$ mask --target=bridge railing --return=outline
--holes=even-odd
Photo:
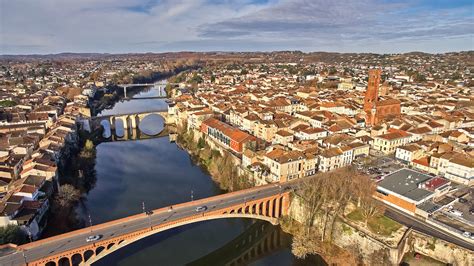
[[[107,222],[101,224],[95,225],[85,228],[80,229],[59,235],[39,240],[19,246],[19,249],[28,249],[39,246],[43,244],[49,243],[53,241],[60,240],[65,238],[74,236],[80,234],[87,234],[92,231],[106,228],[129,221],[143,219],[143,213],[137,214]],[[227,193],[219,195],[191,201],[181,203],[173,205],[173,208],[179,208],[188,206],[193,205],[200,205],[210,201],[229,198],[238,195],[249,193],[253,191],[259,190],[265,187],[274,186],[274,184],[271,184],[263,186],[255,187],[243,190]],[[164,207],[153,210],[154,213],[164,213],[169,210],[169,206]]]

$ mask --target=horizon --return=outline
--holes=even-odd
[[[347,0],[334,2],[329,0],[183,0],[90,0],[71,2],[52,0],[35,1],[29,0],[14,1],[0,0],[1,11],[0,32],[0,55],[40,55],[64,53],[108,53],[113,54],[178,52],[183,51],[210,52],[214,51],[231,52],[247,51],[251,52],[290,51],[299,50],[304,52],[323,51],[342,53],[357,53],[396,54],[417,51],[434,54],[474,50],[474,2],[468,0],[446,1],[438,0],[434,1],[426,0],[411,1],[405,0],[367,0],[355,1]]]
[[[119,55],[143,55],[148,54],[183,53],[224,53],[273,53],[296,52],[300,52],[304,54],[315,54],[319,53],[338,54],[364,54],[387,55],[398,55],[418,53],[426,54],[431,55],[440,55],[452,53],[467,53],[474,52],[474,50],[461,50],[441,52],[436,53],[434,52],[415,51],[411,51],[396,53],[386,53],[364,52],[346,52],[324,51],[317,50],[313,51],[287,50],[280,50],[258,51],[210,51],[201,51],[183,50],[181,51],[145,52],[126,52],[120,53],[98,52],[69,52],[47,53],[18,54],[0,54],[0,57],[17,57],[26,56],[24,57],[33,56],[55,56],[71,54],[72,55],[84,55],[88,54],[95,55],[112,55],[110,56]]]

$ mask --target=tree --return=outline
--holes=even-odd
[[[197,148],[200,149],[204,148],[206,145],[206,143],[203,137],[200,137],[198,141]]]
[[[2,100],[4,101],[0,101],[0,107],[12,107],[17,105],[18,104],[14,101],[8,100]]]
[[[365,224],[367,225],[369,220],[373,218],[381,216],[384,212],[385,208],[380,202],[372,198],[367,198],[361,202],[361,211],[363,218],[364,216]]]
[[[81,195],[78,189],[74,188],[75,187],[69,184],[66,184],[61,186],[55,198],[55,200],[58,204],[60,206],[64,208],[66,208],[70,207],[74,204],[80,199]]]
[[[26,234],[22,231],[20,227],[16,225],[8,225],[4,227],[0,227],[0,245],[6,244],[10,243],[18,245],[23,244],[27,242],[27,238]]]

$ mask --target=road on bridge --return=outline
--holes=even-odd
[[[196,208],[203,205],[198,201],[182,207],[176,206],[170,212],[168,208],[164,208],[153,211],[152,215],[140,214],[135,216],[131,219],[118,223],[114,223],[109,226],[96,228],[92,227],[90,231],[88,228],[77,230],[77,234],[73,234],[57,240],[53,237],[50,239],[39,240],[37,245],[32,245],[32,248],[28,247],[23,251],[18,251],[0,258],[0,265],[21,265],[67,251],[91,244],[86,241],[87,237],[93,235],[102,235],[101,241],[117,237],[119,235],[123,235],[148,228],[165,223],[191,216],[196,215]],[[284,188],[277,185],[269,185],[250,189],[244,192],[240,191],[211,197],[206,201],[207,210],[201,213],[223,209],[233,206],[237,204],[242,204],[248,201],[262,199],[283,192]]]
[[[102,235],[101,241],[113,238],[117,236],[141,230],[172,221],[195,215],[196,213],[196,208],[203,204],[197,201],[182,207],[176,206],[170,213],[168,207],[153,211],[153,214],[149,216],[142,214],[136,215],[132,219],[117,223],[110,222],[112,225],[97,229],[93,227],[91,232],[88,228],[77,230],[77,234],[57,240],[51,240],[47,239],[41,240],[41,245],[36,246],[1,257],[0,258],[0,265],[20,265],[66,251],[71,250],[87,245],[86,238],[92,235]],[[206,205],[208,208],[205,212],[213,211],[226,208],[252,200],[262,199],[291,189],[295,189],[299,187],[302,180],[298,179],[282,184],[272,184],[264,186],[252,188],[245,191],[239,191],[216,196],[208,198]],[[413,229],[429,235],[455,244],[474,251],[474,245],[459,236],[442,231],[434,227],[419,219],[388,206],[385,214],[390,218]]]

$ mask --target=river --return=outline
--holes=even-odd
[[[93,225],[141,212],[143,208],[154,209],[169,205],[223,193],[206,172],[194,163],[186,151],[182,150],[174,143],[170,143],[169,138],[165,137],[128,141],[104,142],[98,145],[95,168],[97,179],[95,187],[89,192],[84,201],[77,209],[78,216],[89,217]],[[311,256],[304,260],[296,259],[290,252],[291,237],[282,231],[280,227],[247,219],[222,219],[183,226],[154,235],[120,249],[96,263],[95,265],[218,265],[226,264],[228,260],[241,258],[237,264],[254,265],[325,265],[319,256]],[[108,114],[154,110],[167,106],[163,99],[133,99],[116,103],[112,109],[103,111],[102,114]],[[264,227],[262,238],[277,234],[277,242],[274,246],[258,249],[262,244],[254,237],[252,241],[245,243],[249,246],[244,250],[235,247],[239,239],[244,239],[254,231]],[[140,124],[144,128],[162,127],[163,120],[157,116]],[[158,96],[158,87],[135,94],[134,98]],[[260,250],[256,256],[243,256],[248,249]]]

